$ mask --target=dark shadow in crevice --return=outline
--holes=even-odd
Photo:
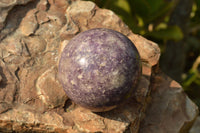
[[[36,7],[38,2],[40,1],[38,0],[33,0],[35,1],[30,1],[30,2],[24,5],[17,5],[12,8],[8,13],[8,17],[7,15],[5,22],[4,27],[0,32],[1,36],[0,37],[0,41],[1,41],[6,38],[6,37],[14,32],[19,26],[19,25],[24,17],[25,17],[28,11]]]
[[[2,80],[0,82],[0,89],[5,88],[7,84],[8,81],[4,73],[3,74],[3,69],[0,65],[0,75],[2,78]]]
[[[75,109],[77,106],[74,102],[69,99],[67,100],[66,100],[63,108],[65,112],[69,112]]]

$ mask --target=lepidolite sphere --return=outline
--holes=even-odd
[[[92,29],[81,33],[75,36],[66,46],[62,52],[59,64],[59,69],[58,73],[60,82],[61,82],[66,93],[71,100],[80,105],[93,111],[107,111],[115,107],[121,103],[129,97],[133,93],[137,83],[138,79],[141,74],[141,66],[139,53],[133,43],[124,35],[116,31],[102,28]]]

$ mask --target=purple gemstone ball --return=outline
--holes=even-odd
[[[139,53],[133,43],[124,35],[116,31],[102,28],[88,30],[79,34],[72,39],[64,49],[61,55],[58,74],[60,82],[61,82],[66,93],[71,100],[80,105],[93,111],[99,112],[103,111],[107,111],[115,107],[121,103],[129,97],[134,91],[138,80],[141,74],[141,65]]]

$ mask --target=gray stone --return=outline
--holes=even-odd
[[[199,133],[200,131],[200,116],[198,116],[196,120],[195,121],[195,122],[189,132],[190,133]]]
[[[158,72],[152,81],[152,82],[156,83],[151,86],[152,88],[150,104],[148,105],[143,122],[141,124],[140,129],[140,133],[171,133],[188,132],[190,128],[198,114],[198,110],[197,106],[193,103],[183,91],[182,87],[176,82],[160,72]]]

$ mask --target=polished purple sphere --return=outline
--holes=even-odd
[[[90,109],[93,111],[107,111],[115,107],[131,96],[135,89],[139,78],[141,74],[141,65],[139,53],[133,43],[124,35],[116,31],[108,29],[100,28],[88,30],[77,35],[68,43],[62,52],[59,64],[59,69],[58,73],[59,79],[62,84],[65,91],[69,98],[77,104]]]

